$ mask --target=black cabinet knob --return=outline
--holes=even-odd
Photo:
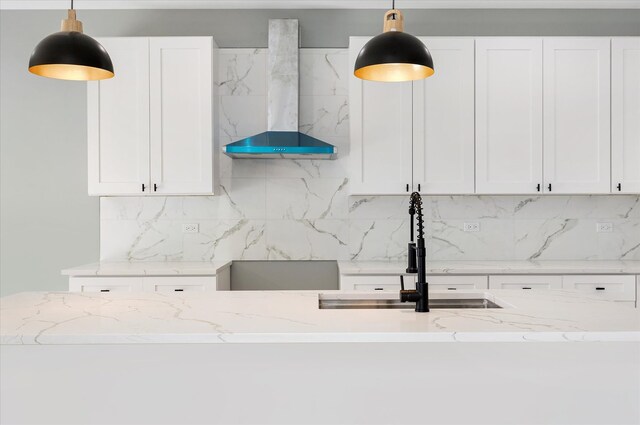
[[[552,185],[550,182],[548,185],[548,191],[551,192],[552,190]]]
[[[153,187],[154,192],[156,192],[158,187],[157,184],[155,184],[154,182]]]
[[[542,184],[538,183],[536,188],[538,193],[539,192],[541,191],[541,185]]]
[[[144,183],[142,185],[142,192],[144,192],[146,187]]]
[[[621,191],[621,183],[618,183],[617,186],[616,185],[618,191]]]

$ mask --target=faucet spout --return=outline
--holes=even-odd
[[[417,192],[412,192],[410,200],[409,212],[411,219],[411,241],[408,246],[408,265],[407,272],[412,273],[417,272],[416,290],[406,290],[402,289],[400,292],[400,302],[416,302],[415,312],[429,312],[428,284],[426,278],[426,252],[424,236],[424,225],[421,195]],[[417,236],[415,244],[413,241],[413,220],[415,214],[417,221]]]

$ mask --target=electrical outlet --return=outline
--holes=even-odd
[[[480,230],[480,224],[477,222],[472,222],[466,223],[465,221],[463,229],[466,232],[479,232]]]
[[[605,222],[601,223],[597,223],[596,231],[600,233],[604,232],[605,233],[609,233],[613,232],[613,224],[609,222]]]
[[[185,233],[198,233],[199,231],[199,224],[195,223],[196,224],[182,224],[182,232]]]

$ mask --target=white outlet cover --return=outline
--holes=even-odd
[[[188,223],[183,223],[182,226],[182,232],[185,233],[198,233],[199,231],[199,224],[195,223],[191,223],[187,224]]]
[[[477,222],[465,222],[464,225],[463,230],[466,232],[479,232],[480,230],[480,224]]]
[[[608,233],[613,232],[613,223],[608,222],[604,222],[602,223],[597,223],[596,230],[597,232],[602,233]]]

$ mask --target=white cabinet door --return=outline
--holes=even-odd
[[[177,293],[184,292],[189,292],[216,291],[216,276],[148,276],[143,278],[143,287],[145,292],[161,292],[166,293],[173,292]]]
[[[149,75],[148,38],[101,38],[100,42],[107,50],[114,64],[115,76],[111,79],[89,82],[87,86],[88,100],[88,191],[90,195],[127,195],[148,193],[149,189]]]
[[[640,37],[612,38],[611,53],[612,64],[611,87],[612,147],[612,192],[617,193],[640,193]]]
[[[600,37],[585,37],[583,38],[549,38],[544,40],[544,169],[545,191],[553,193],[610,193],[610,39]]]
[[[359,51],[369,38],[365,37],[350,37],[350,70],[349,91],[351,138],[350,154],[351,160],[351,174],[350,185],[352,194],[406,194],[412,190],[412,82],[395,83],[364,81],[353,76],[352,70]]]
[[[535,290],[562,289],[562,276],[555,275],[547,276],[517,275],[497,275],[489,277],[489,289],[512,289]]]
[[[413,82],[413,189],[425,194],[474,194],[474,40],[470,38],[421,38],[421,39],[429,49],[432,55],[436,72],[431,78]]]
[[[476,42],[476,193],[505,193],[526,194],[539,192],[542,179],[542,40],[538,38],[478,38]]]
[[[563,289],[570,289],[582,291],[608,300],[621,301],[636,301],[636,279],[634,275],[565,275],[563,278]]]
[[[91,292],[100,293],[123,292],[139,292],[143,290],[142,278],[133,276],[131,277],[83,277],[69,276],[69,292]]]
[[[340,289],[343,290],[388,291],[396,291],[400,290],[400,279],[399,275],[340,275]],[[406,290],[407,289],[415,289],[415,275],[404,275],[403,277]]]
[[[488,287],[488,277],[486,276],[439,276],[428,275],[427,278],[430,290],[447,290],[451,291],[458,290],[486,290]]]
[[[213,50],[213,41],[211,37],[161,37],[150,39],[150,114],[151,176],[152,192],[159,194],[209,194],[213,192],[213,177],[214,144],[212,124],[213,120],[212,54]]]

